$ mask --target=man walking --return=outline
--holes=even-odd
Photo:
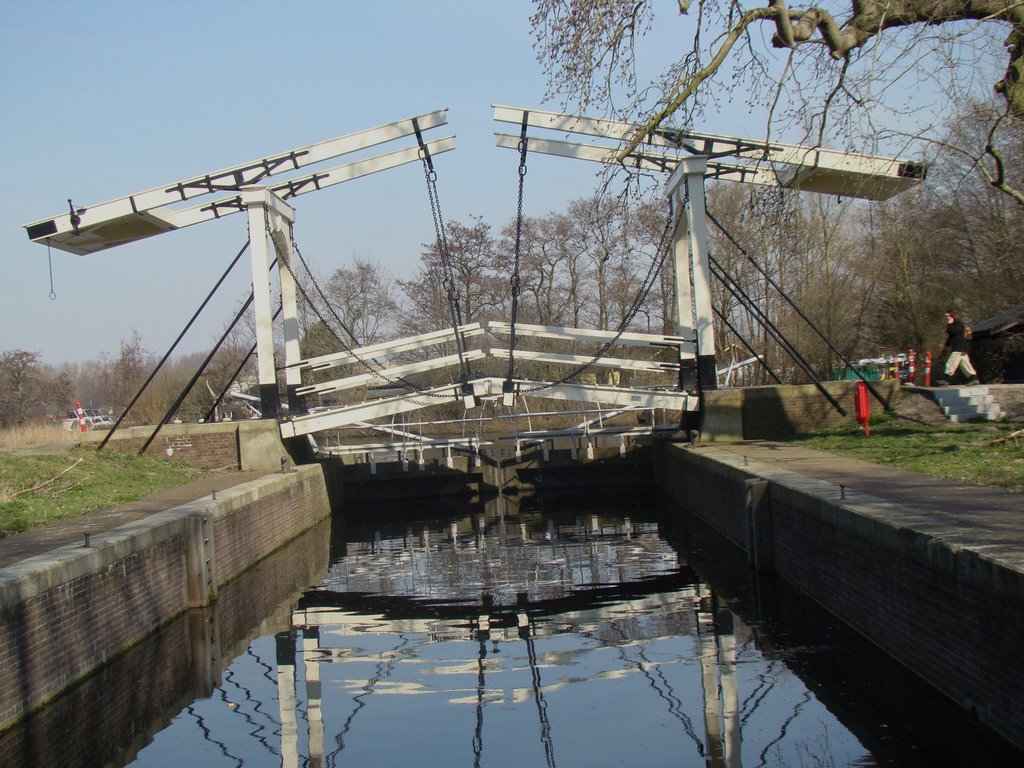
[[[968,378],[968,385],[980,384],[980,382],[968,355],[970,344],[969,340],[965,333],[965,327],[955,309],[948,309],[945,315],[947,324],[946,329],[946,341],[940,353],[940,357],[948,351],[948,357],[945,364],[945,374],[946,380],[935,381],[935,386],[946,386],[959,367]]]

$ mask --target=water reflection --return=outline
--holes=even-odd
[[[292,616],[292,631],[277,635],[283,766],[332,766],[353,762],[497,765],[607,765],[638,760],[700,766],[791,765],[812,755],[861,759],[867,752],[780,663],[766,661],[755,648],[753,632],[740,618],[719,604],[713,591],[678,556],[653,520],[592,512],[551,514],[496,505],[460,518],[351,528],[321,583],[303,596]],[[305,707],[305,732],[295,713]]]
[[[538,499],[500,500],[427,519],[428,509],[350,510],[347,520],[303,538],[222,592],[215,612],[194,614],[157,636],[0,743],[1,765],[134,766],[338,766],[352,764],[604,766],[625,763],[721,766],[1016,764],[1022,755],[970,724],[959,712],[783,585],[756,577],[736,550],[697,524],[668,526],[650,498],[634,496],[581,507],[530,508]]]

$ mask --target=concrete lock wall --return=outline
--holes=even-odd
[[[0,731],[190,608],[208,605],[225,584],[287,542],[331,514],[321,467],[315,465],[266,476],[203,499],[91,537],[88,547],[74,544],[0,569]]]
[[[659,487],[683,510],[703,520],[745,550],[753,568],[771,569],[1013,743],[1024,747],[1024,666],[1020,662],[1020,639],[1024,634],[1024,574],[999,562],[997,554],[989,555],[963,548],[948,525],[871,496],[745,458],[710,446],[690,447],[665,442],[656,448],[655,471]]]
[[[854,397],[856,382],[829,381],[821,383],[825,389],[847,412],[847,416],[842,416],[814,385],[766,386],[716,390],[705,392],[705,412],[700,439],[707,442],[771,439],[823,429],[848,425],[855,412]],[[894,380],[870,382],[881,397],[890,401],[899,396],[899,383]],[[869,401],[871,414],[884,413],[884,406],[872,396]]]

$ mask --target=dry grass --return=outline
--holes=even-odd
[[[48,425],[29,425],[0,429],[0,449],[10,449],[27,448],[35,446],[59,444],[64,445],[71,445],[79,442],[80,432],[65,429],[59,423]]]

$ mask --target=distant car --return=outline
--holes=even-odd
[[[108,416],[104,415],[97,409],[83,409],[86,430],[110,428],[113,424],[112,419]],[[61,424],[70,431],[78,430],[81,428],[80,417],[75,411],[69,411]]]

